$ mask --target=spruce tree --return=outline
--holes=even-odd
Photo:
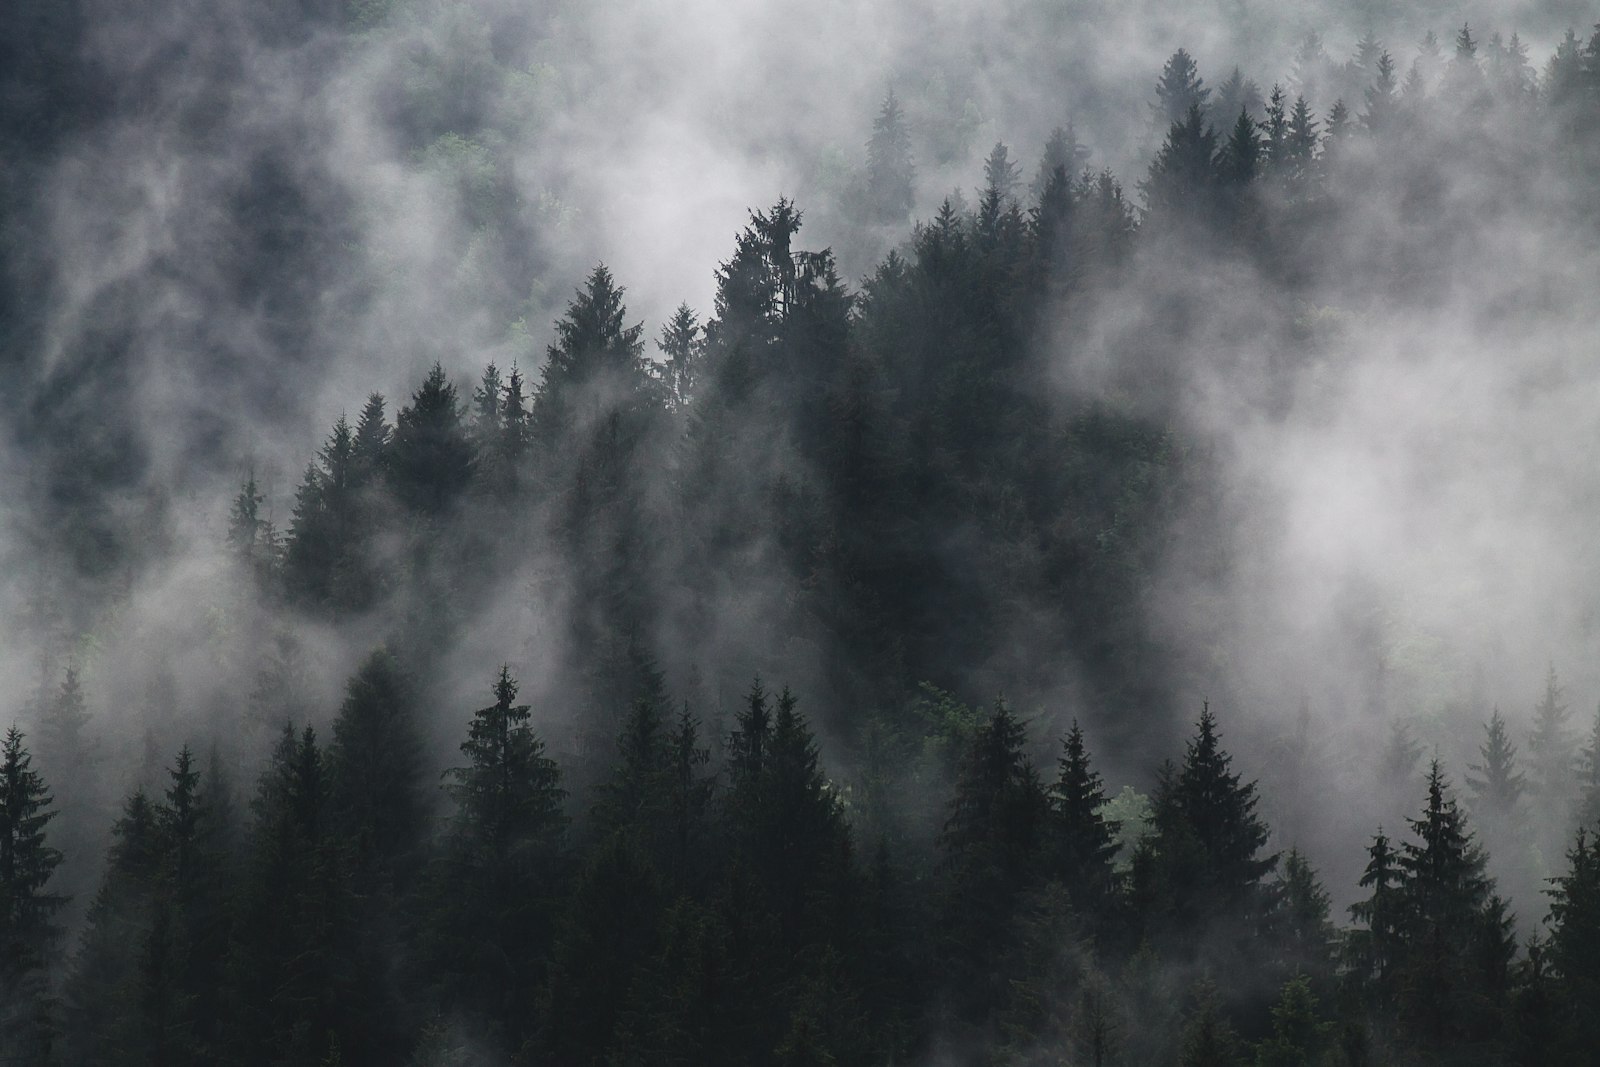
[[[1398,978],[1401,1016],[1414,1041],[1427,1049],[1446,1050],[1494,1036],[1504,1004],[1496,1001],[1496,985],[1515,947],[1506,943],[1502,903],[1493,894],[1493,885],[1485,872],[1485,862],[1448,787],[1437,759],[1429,767],[1427,804],[1421,816],[1407,821],[1416,840],[1402,844],[1399,865],[1402,875],[1401,897],[1404,919],[1404,955]]]
[[[1258,175],[1262,151],[1256,124],[1242,107],[1218,156],[1218,176],[1225,185],[1246,186]]]
[[[446,514],[469,484],[473,466],[473,449],[456,390],[437,361],[411,398],[411,403],[398,412],[390,448],[390,472],[398,499],[414,512],[423,516],[436,517]]]
[[[54,965],[62,932],[54,918],[67,901],[52,887],[52,877],[63,856],[49,842],[46,830],[54,816],[52,795],[41,776],[31,768],[32,759],[20,730],[12,725],[0,743],[0,1052],[13,1062],[30,1066],[48,1064],[56,1028],[48,975]]]
[[[1511,827],[1526,787],[1524,775],[1516,769],[1516,749],[1508,734],[1503,717],[1496,707],[1485,727],[1485,739],[1480,748],[1482,762],[1470,766],[1467,781],[1472,794],[1474,814],[1485,827],[1493,826],[1507,829]]]
[[[1548,956],[1558,997],[1560,1020],[1565,1032],[1561,1035],[1568,1050],[1591,1056],[1600,1039],[1600,910],[1600,849],[1584,829],[1578,830],[1574,845],[1567,851],[1567,871],[1552,880],[1550,892],[1550,934]]]
[[[1049,792],[1051,815],[1047,830],[1047,845],[1054,874],[1062,882],[1074,907],[1089,916],[1104,917],[1113,897],[1116,882],[1113,861],[1117,853],[1120,824],[1103,816],[1102,810],[1107,800],[1100,774],[1090,764],[1082,731],[1075,720],[1064,741],[1056,780]]]
[[[332,728],[333,739],[328,754],[330,797],[338,829],[355,862],[360,891],[367,894],[403,890],[412,879],[416,855],[422,846],[427,807],[421,791],[422,747],[411,688],[394,657],[384,649],[372,652],[346,684],[346,694]]]
[[[1555,669],[1552,664],[1548,669],[1543,696],[1534,709],[1534,727],[1528,739],[1529,763],[1532,779],[1530,784],[1545,812],[1558,818],[1570,801],[1574,784],[1574,748],[1576,740],[1569,727],[1570,714]]]
[[[1141,844],[1134,868],[1135,894],[1155,903],[1158,912],[1149,918],[1189,944],[1201,938],[1208,924],[1228,929],[1234,942],[1247,941],[1270,912],[1276,893],[1264,880],[1278,864],[1277,854],[1262,854],[1271,831],[1255,811],[1259,803],[1255,782],[1246,783],[1231,769],[1231,757],[1222,749],[1215,717],[1205,705],[1180,767],[1164,772],[1154,800],[1154,833]]]
[[[313,729],[285,725],[254,799],[244,888],[228,956],[221,1061],[246,1067],[265,1067],[285,1057],[294,1062],[319,1062],[339,1045],[348,1018],[339,1008],[349,994],[351,951],[350,898],[344,879],[342,852],[331,825],[325,757]]]
[[[686,412],[696,393],[703,350],[700,325],[692,309],[686,304],[680,304],[662,329],[657,345],[664,358],[658,371],[662,378],[668,408],[675,412]]]
[[[446,791],[456,806],[431,886],[432,907],[426,952],[444,1007],[483,1019],[501,1037],[512,1042],[528,1035],[534,1022],[526,1017],[552,936],[553,915],[561,886],[562,837],[566,825],[559,767],[544,754],[544,745],[530,726],[530,706],[516,703],[518,684],[503,665],[493,687],[494,703],[475,712],[461,747],[468,764],[448,770]]]
[[[1157,123],[1161,129],[1185,122],[1190,111],[1197,110],[1204,115],[1211,92],[1199,75],[1195,62],[1186,50],[1179,48],[1165,63],[1155,87],[1156,101],[1151,106]]]
[[[1215,165],[1217,134],[1205,121],[1199,105],[1192,105],[1185,116],[1170,127],[1166,138],[1152,163],[1149,175],[1141,185],[1152,214],[1168,223],[1193,223],[1209,220],[1217,176]]]
[[[1346,971],[1360,996],[1370,1005],[1387,1004],[1392,1000],[1397,972],[1403,961],[1406,926],[1405,900],[1402,894],[1403,876],[1398,852],[1380,828],[1367,848],[1367,861],[1358,885],[1368,893],[1366,897],[1350,906],[1349,913],[1356,927],[1347,934],[1345,945]]]
[[[1285,855],[1276,890],[1278,905],[1273,924],[1274,936],[1279,945],[1280,965],[1290,975],[1300,975],[1322,987],[1330,977],[1333,969],[1336,932],[1331,921],[1331,900],[1305,856],[1296,848],[1291,848]]]
[[[888,93],[874,122],[868,145],[866,184],[867,200],[870,221],[881,224],[902,224],[909,218],[914,202],[914,170],[909,127],[899,102],[892,89]]]

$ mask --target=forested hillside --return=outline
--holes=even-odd
[[[1600,572],[1593,563],[1600,360],[1600,36],[1551,29],[1589,13],[1510,8],[1550,49],[1498,27],[1341,12],[1307,36],[1282,15],[1185,48],[1064,73],[1105,20],[1019,4],[972,59],[939,34],[908,35],[845,131],[827,127],[834,96],[773,118],[795,85],[686,121],[704,85],[647,51],[632,72],[608,60],[650,28],[559,4],[307,3],[160,11],[144,25],[90,2],[28,5],[0,50],[0,419],[0,637],[0,1062],[20,1064],[1298,1064],[1589,1064],[1600,1046]],[[702,232],[725,190],[763,189],[734,232]],[[629,162],[664,159],[661,128],[704,156],[689,175]],[[617,99],[656,122],[589,127]],[[712,48],[710,86],[747,76]],[[845,64],[800,48],[797,70]]]

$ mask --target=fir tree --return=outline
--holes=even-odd
[[[1404,922],[1404,961],[1399,974],[1399,995],[1402,1017],[1416,1041],[1426,1048],[1444,1050],[1494,1035],[1501,1007],[1493,995],[1514,950],[1504,924],[1503,908],[1486,873],[1484,860],[1435,760],[1429,770],[1427,804],[1421,816],[1407,821],[1416,840],[1402,844],[1400,860]]]
[[[1381,828],[1374,836],[1367,850],[1367,861],[1358,885],[1367,892],[1366,898],[1350,906],[1350,916],[1357,925],[1349,934],[1346,941],[1347,972],[1369,1004],[1387,1003],[1392,996],[1397,971],[1403,960],[1406,923],[1405,901],[1402,894],[1403,878],[1399,854]]]
[[[1307,977],[1302,975],[1291,978],[1284,986],[1278,1001],[1272,1008],[1272,1035],[1257,1046],[1254,1061],[1255,1067],[1308,1067],[1321,1062],[1330,1045],[1329,1036],[1333,1025],[1322,1020],[1319,1014],[1317,998]]]
[[[404,889],[414,867],[413,857],[422,844],[427,807],[422,795],[421,777],[423,754],[410,687],[393,655],[383,649],[371,653],[347,684],[345,697],[333,725],[333,740],[327,756],[330,796],[339,831],[355,862],[359,890],[367,894]]]
[[[872,134],[867,146],[867,198],[870,221],[882,224],[902,224],[909,218],[914,202],[914,170],[909,127],[899,102],[892,89],[888,93],[874,122]]]
[[[1217,165],[1219,178],[1225,185],[1245,186],[1255,179],[1259,170],[1262,148],[1256,124],[1242,107],[1219,154]]]
[[[1215,180],[1216,132],[1205,123],[1199,105],[1192,105],[1184,118],[1172,125],[1152,164],[1149,175],[1141,186],[1153,216],[1175,222],[1196,222],[1207,219],[1212,203]]]
[[[656,345],[665,358],[659,369],[669,409],[675,412],[686,412],[695,395],[703,352],[700,326],[694,313],[687,304],[681,304],[663,327]]]
[[[1528,739],[1530,769],[1532,773],[1531,787],[1547,810],[1558,814],[1569,801],[1573,789],[1575,740],[1569,726],[1570,713],[1553,665],[1548,670],[1543,697],[1534,708],[1534,727]]]
[[[1559,999],[1560,1020],[1566,1032],[1562,1035],[1569,1050],[1591,1056],[1600,1035],[1600,1018],[1594,1006],[1600,1002],[1600,851],[1584,829],[1580,829],[1567,855],[1566,872],[1551,880],[1548,957]]]
[[[1058,762],[1058,776],[1049,793],[1051,816],[1047,831],[1052,863],[1075,908],[1089,915],[1104,915],[1114,893],[1115,881],[1113,862],[1117,852],[1120,824],[1105,817],[1102,812],[1107,800],[1100,774],[1091,767],[1081,729],[1075,720],[1063,743],[1063,753]]]
[[[1525,778],[1516,768],[1516,749],[1508,734],[1503,718],[1496,707],[1485,727],[1485,739],[1480,749],[1482,763],[1472,765],[1466,780],[1473,795],[1473,811],[1484,824],[1508,827],[1526,790]]]
[[[559,770],[530,726],[530,706],[515,703],[519,686],[503,665],[493,688],[496,702],[475,712],[461,748],[469,763],[447,772],[447,791],[456,808],[431,889],[434,902],[427,954],[434,968],[444,1006],[482,1018],[508,1040],[527,1035],[533,1021],[526,1017],[552,933],[554,904],[560,888],[561,843],[566,821]]]
[[[1151,920],[1185,941],[1199,940],[1208,924],[1231,926],[1234,938],[1247,938],[1271,910],[1275,894],[1263,880],[1277,866],[1277,854],[1261,855],[1271,831],[1255,812],[1259,801],[1255,782],[1245,783],[1230,769],[1231,757],[1222,750],[1216,720],[1206,705],[1198,722],[1196,735],[1187,744],[1181,767],[1165,769],[1154,802],[1154,833],[1141,844],[1133,872],[1136,895],[1156,905]]]
[[[1309,980],[1322,983],[1331,975],[1336,935],[1331,919],[1331,900],[1305,856],[1296,848],[1291,848],[1285,856],[1277,888],[1278,908],[1274,924],[1280,947],[1282,966],[1287,973],[1302,975]]]
[[[1388,129],[1392,123],[1397,105],[1397,82],[1394,60],[1385,50],[1377,60],[1375,82],[1363,91],[1367,108],[1361,117],[1362,124],[1369,132],[1378,133]]]
[[[472,471],[473,451],[455,387],[448,380],[441,365],[435,362],[408,406],[398,412],[390,452],[390,469],[398,499],[414,511],[425,516],[439,516],[448,511],[469,483]]]
[[[46,829],[55,815],[51,793],[40,775],[31,768],[32,757],[24,745],[22,732],[13,725],[0,742],[0,1052],[13,1062],[30,1065],[48,1063],[56,1029],[47,975],[54,963],[62,931],[54,918],[67,901],[51,886],[52,876],[63,855],[49,844]]]
[[[1193,58],[1181,47],[1166,61],[1155,87],[1156,100],[1151,107],[1159,127],[1165,128],[1186,122],[1191,110],[1198,110],[1203,118],[1211,90],[1205,86]]]

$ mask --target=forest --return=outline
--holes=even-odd
[[[0,52],[0,641],[0,1063],[20,1065],[1020,1065],[1234,1067],[1600,1064],[1600,573],[1593,562],[1600,224],[1600,30],[1585,12],[1521,11],[1548,52],[1475,20],[1441,33],[1368,12],[1274,43],[1172,48],[1131,76],[1048,72],[1048,121],[991,54],[980,85],[929,43],[854,107],[859,126],[776,141],[760,118],[722,140],[655,116],[765,197],[726,232],[668,246],[656,217],[715,173],[618,196],[583,99],[615,91],[642,110],[673,81],[585,88],[610,23],[564,4],[282,3],[168,11],[145,27],[80,0],[27,4]],[[1019,2],[995,39],[1065,40],[1054,7]]]

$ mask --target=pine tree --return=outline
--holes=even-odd
[[[1198,986],[1193,995],[1193,1005],[1185,1017],[1178,1060],[1179,1067],[1238,1067],[1242,1059],[1240,1044],[1234,1027],[1223,1011],[1216,986],[1208,980]]]
[[[1578,764],[1579,776],[1579,788],[1577,794],[1576,821],[1579,826],[1599,833],[1600,823],[1600,709],[1597,709],[1587,745],[1581,751]]]
[[[1317,128],[1319,124],[1312,116],[1311,109],[1304,96],[1297,96],[1292,107],[1284,143],[1284,170],[1290,181],[1298,186],[1303,196],[1313,175],[1317,152],[1321,142]]]
[[[1235,66],[1227,78],[1218,86],[1212,113],[1225,121],[1227,116],[1245,112],[1254,123],[1254,117],[1261,112],[1265,102],[1259,86],[1254,81],[1244,78],[1241,69]]]
[[[104,876],[88,912],[87,923],[64,990],[65,1023],[63,1041],[65,1058],[72,1063],[110,1065],[131,1059],[135,1062],[169,1062],[170,1056],[157,1060],[139,986],[146,973],[143,957],[153,947],[152,957],[160,959],[163,940],[155,927],[155,912],[168,904],[163,898],[168,852],[161,830],[161,812],[141,789],[126,798],[122,814],[114,823]]]
[[[1081,172],[1091,155],[1090,148],[1078,142],[1073,124],[1069,122],[1065,127],[1055,127],[1047,140],[1034,178],[1029,188],[1030,195],[1035,203],[1039,203],[1046,189],[1054,177],[1058,169],[1065,172],[1069,179]]]
[[[909,127],[898,99],[890,89],[874,122],[872,134],[867,146],[867,198],[870,221],[881,224],[905,224],[914,205],[914,171]]]
[[[1247,941],[1272,909],[1275,893],[1263,880],[1277,867],[1277,854],[1261,855],[1271,832],[1255,811],[1259,801],[1255,782],[1245,783],[1230,769],[1231,757],[1222,750],[1215,717],[1206,705],[1198,722],[1196,735],[1187,744],[1182,766],[1164,770],[1154,801],[1154,832],[1138,849],[1133,873],[1136,896],[1154,905],[1150,920],[1185,942],[1200,940],[1208,924],[1230,929],[1234,939]]]
[[[508,1038],[526,1035],[532,1021],[526,1018],[552,934],[554,903],[560,888],[561,841],[566,824],[559,769],[530,725],[530,706],[515,703],[519,686],[503,665],[493,687],[496,702],[475,712],[461,748],[469,763],[449,771],[447,790],[456,807],[432,887],[433,909],[427,951],[445,1007],[478,1015]]]
[[[348,890],[344,883],[340,849],[331,824],[325,758],[312,727],[297,731],[286,723],[254,797],[249,860],[227,965],[223,1062],[264,1067],[286,1057],[295,1062],[316,1062],[338,1045],[347,1016],[338,1008],[348,991],[351,934]]]
[[[1219,153],[1217,164],[1219,178],[1226,185],[1242,187],[1250,184],[1258,174],[1262,152],[1262,146],[1255,123],[1242,107],[1227,139]]]
[[[1485,824],[1509,828],[1526,789],[1525,777],[1516,769],[1516,749],[1508,734],[1503,718],[1496,707],[1485,727],[1485,741],[1479,749],[1483,763],[1471,765],[1467,780],[1473,795],[1473,813]]]
[[[1020,895],[1035,882],[1042,866],[1039,851],[1046,830],[1049,808],[1045,792],[1025,754],[1026,728],[1002,701],[997,701],[987,719],[977,728],[960,759],[954,795],[938,842],[944,856],[947,881],[941,916],[942,940],[939,953],[952,973],[952,988],[959,990],[963,1009],[973,1020],[986,1017],[1005,1001],[1007,990],[988,962],[1007,930]]]
[[[1100,774],[1091,767],[1081,729],[1075,720],[1063,742],[1063,753],[1058,762],[1058,776],[1049,793],[1051,812],[1047,832],[1052,864],[1074,907],[1086,915],[1104,917],[1116,887],[1113,861],[1117,853],[1120,824],[1105,817],[1102,812],[1107,799]]]
[[[1332,1024],[1321,1020],[1317,998],[1307,977],[1302,975],[1291,978],[1285,983],[1278,1001],[1272,1008],[1272,1035],[1257,1046],[1254,1061],[1255,1067],[1308,1067],[1321,1062],[1328,1047]]]
[[[1289,128],[1287,98],[1280,84],[1274,84],[1265,111],[1265,117],[1260,124],[1263,135],[1262,143],[1264,159],[1264,170],[1268,173],[1277,173],[1287,165]]]
[[[656,345],[665,358],[659,369],[669,409],[675,412],[686,412],[696,394],[703,351],[700,326],[694,313],[687,304],[681,304],[663,327]]]
[[[62,931],[53,920],[67,900],[51,886],[52,876],[63,855],[49,844],[46,829],[54,816],[53,799],[42,777],[31,768],[32,757],[24,745],[22,732],[12,725],[0,743],[0,1052],[12,1062],[29,1065],[48,1063],[56,1026],[47,975],[55,962]]]
[[[1321,984],[1331,975],[1336,935],[1331,919],[1331,900],[1305,856],[1296,848],[1291,848],[1285,856],[1277,888],[1278,909],[1274,919],[1274,933],[1280,945],[1281,965],[1286,973],[1304,975],[1309,980]]]
[[[1155,88],[1156,101],[1151,107],[1159,127],[1166,128],[1186,122],[1191,110],[1197,110],[1204,115],[1211,92],[1204,84],[1193,58],[1181,47],[1165,63]]]
[[[1407,821],[1416,840],[1402,845],[1399,863],[1403,878],[1401,896],[1405,919],[1404,960],[1398,980],[1401,1017],[1416,1041],[1426,1048],[1441,1050],[1493,1036],[1503,1005],[1493,997],[1514,949],[1504,925],[1503,906],[1485,872],[1485,862],[1449,790],[1437,760],[1432,761],[1428,777],[1428,800],[1422,816]]]
[[[1150,173],[1141,186],[1153,215],[1170,221],[1195,222],[1207,219],[1212,206],[1215,181],[1216,132],[1205,123],[1199,105],[1192,105],[1184,118],[1172,125],[1151,166]]]
[[[409,404],[398,412],[390,452],[390,469],[397,497],[413,511],[426,516],[439,516],[447,512],[471,481],[473,452],[455,386],[449,382],[440,364],[435,362]]]
[[[1385,50],[1377,60],[1375,83],[1363,91],[1367,108],[1361,117],[1362,125],[1371,133],[1379,133],[1391,127],[1397,106],[1397,83],[1394,60]]]
[[[535,438],[551,451],[570,446],[576,432],[592,433],[598,419],[611,410],[631,406],[646,389],[647,376],[642,353],[642,326],[626,326],[623,292],[604,265],[597,265],[569,305],[565,316],[556,323],[557,341],[550,346],[533,405],[531,424]]]
[[[394,431],[387,421],[385,411],[386,400],[381,393],[370,393],[359,417],[353,440],[352,457],[353,467],[351,475],[352,482],[359,488],[381,484],[387,475],[387,464]]]
[[[1529,766],[1532,773],[1531,787],[1546,811],[1559,818],[1573,792],[1575,739],[1569,727],[1570,713],[1553,665],[1548,670],[1543,697],[1534,709],[1534,726],[1529,738]]]
[[[261,516],[260,509],[264,499],[252,470],[236,496],[230,514],[227,542],[243,571],[259,582],[266,583],[271,579],[277,565],[279,552],[278,537],[269,520]]]
[[[1600,1038],[1600,1016],[1595,1007],[1600,1001],[1600,849],[1582,828],[1567,854],[1567,872],[1553,879],[1550,894],[1550,935],[1548,957],[1554,976],[1565,1033],[1561,1035],[1570,1050],[1591,1056]]]
[[[1403,961],[1406,926],[1405,902],[1402,892],[1404,876],[1400,866],[1400,856],[1381,829],[1374,836],[1367,850],[1368,859],[1358,885],[1368,893],[1366,898],[1350,906],[1349,911],[1356,928],[1350,932],[1346,944],[1347,972],[1369,1005],[1386,1004],[1392,999],[1397,972]]]
[[[415,866],[414,857],[422,846],[427,812],[421,785],[423,753],[410,686],[393,656],[384,649],[372,652],[346,684],[346,694],[334,723],[327,761],[330,797],[337,828],[354,861],[358,892],[372,894],[405,890]]]

